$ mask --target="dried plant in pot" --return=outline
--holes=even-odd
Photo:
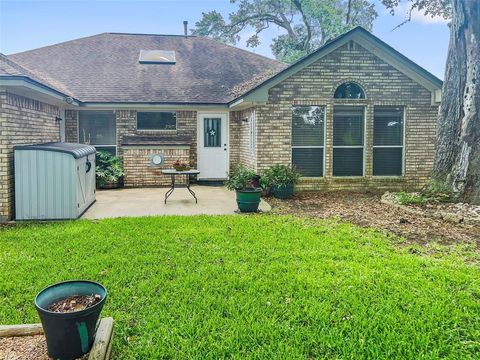
[[[35,298],[35,306],[40,318],[47,342],[48,355],[55,359],[72,359],[80,357],[90,351],[94,341],[96,325],[107,297],[107,292],[104,286],[95,282],[83,280],[73,280],[54,284],[42,290]]]
[[[236,199],[238,207],[241,212],[256,212],[259,206],[262,190],[259,184],[260,178],[253,170],[240,165],[232,169],[229,175],[229,179],[224,183],[229,190],[236,191]]]

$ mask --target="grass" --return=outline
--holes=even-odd
[[[480,352],[480,277],[478,268],[464,263],[458,254],[446,254],[440,258],[422,255],[395,248],[391,240],[377,232],[346,224],[271,216],[171,217],[115,219],[92,222],[82,221],[19,226],[0,230],[0,323],[9,324],[38,322],[32,299],[40,289],[54,282],[75,278],[84,278],[99,281],[107,287],[110,294],[102,315],[113,316],[116,321],[114,359],[305,359],[320,358],[343,359],[475,359]]]

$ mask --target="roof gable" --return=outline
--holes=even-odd
[[[431,91],[433,94],[441,90],[442,86],[442,81],[436,77],[366,30],[361,27],[357,27],[329,42],[312,53],[300,59],[288,67],[272,76],[246,92],[230,103],[231,108],[243,102],[255,101],[256,102],[266,102],[268,99],[268,90],[279,83],[341,47],[350,41],[355,41],[364,48],[395,68],[413,80]]]

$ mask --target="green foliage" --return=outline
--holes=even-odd
[[[170,216],[79,221],[24,225],[0,229],[0,324],[36,323],[39,319],[32,301],[39,290],[53,283],[74,278],[95,280],[106,286],[109,295],[101,316],[113,316],[115,323],[112,359],[132,359],[474,359],[478,359],[480,318],[480,274],[476,266],[464,264],[463,257],[455,253],[447,254],[418,245],[418,251],[399,250],[381,233],[342,223],[265,215],[253,216]],[[468,251],[479,251],[474,245]]]
[[[279,186],[283,186],[292,184],[293,185],[297,184],[301,176],[299,172],[289,166],[277,164],[267,169],[264,173],[261,178],[261,183],[263,188],[267,188],[275,185]]]
[[[377,16],[373,0],[352,0],[348,1],[326,0],[230,0],[230,2],[238,4],[236,11],[230,13],[227,22],[220,13],[214,10],[202,14],[202,19],[196,23],[196,28],[191,32],[195,35],[206,36],[231,44],[236,44],[240,39],[240,34],[247,29],[251,29],[255,32],[246,40],[247,46],[254,47],[260,45],[259,34],[271,26],[282,28],[283,33],[272,40],[271,49],[277,59],[286,62],[292,62],[314,50],[331,39],[359,25],[371,31],[373,21]]]
[[[397,200],[400,204],[407,205],[423,205],[429,203],[436,203],[447,202],[452,200],[452,190],[445,185],[441,183],[436,181],[431,181],[421,192],[417,193],[400,192],[396,193]]]
[[[225,181],[225,186],[230,190],[238,190],[253,189],[255,188],[253,182],[257,176],[255,172],[251,169],[247,168],[242,165],[237,165],[239,166],[234,167],[229,174],[229,177],[227,181]]]
[[[403,205],[422,205],[426,203],[427,203],[427,199],[420,193],[415,193],[405,192],[401,191],[403,192],[398,192],[395,194],[398,202]]]
[[[446,184],[438,181],[433,180],[422,190],[422,194],[426,197],[432,202],[447,202],[453,200],[453,192],[451,188]]]
[[[381,3],[389,10],[391,15],[395,15],[395,12],[401,9],[408,15],[404,22],[396,27],[403,25],[411,20],[413,11],[417,11],[424,14],[425,16],[436,17],[441,17],[445,19],[452,19],[453,8],[452,6],[453,0],[406,0],[402,2],[408,5],[409,10],[405,12],[404,8],[398,6],[403,0],[381,0]]]
[[[115,156],[108,152],[102,151],[98,151],[96,155],[96,175],[97,185],[101,187],[105,186],[107,184],[114,184],[118,182],[124,175],[123,166],[121,159],[119,157]]]

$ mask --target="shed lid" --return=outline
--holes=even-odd
[[[35,144],[14,146],[14,151],[23,150],[37,150],[44,151],[59,152],[66,153],[72,155],[76,159],[92,154],[95,154],[96,150],[94,146],[82,144],[74,143],[50,142],[51,143]]]

